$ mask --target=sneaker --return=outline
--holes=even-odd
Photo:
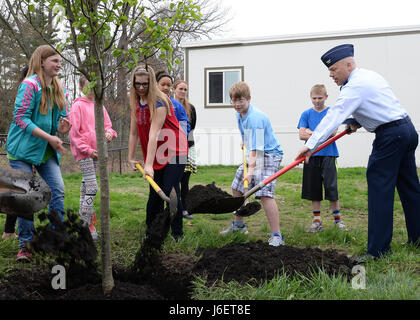
[[[248,234],[248,232],[247,228],[245,224],[244,223],[242,227],[235,226],[233,222],[232,223],[227,229],[220,232],[218,233],[221,235],[226,235],[230,233],[240,232],[246,235]]]
[[[91,233],[92,238],[94,242],[98,241],[99,236],[96,230],[95,225],[97,225],[96,214],[94,214],[91,219],[91,223],[90,224],[89,229]]]
[[[335,223],[335,225],[338,229],[339,227],[339,230],[346,231],[348,231],[347,227],[345,226],[343,222],[339,221],[341,222]]]
[[[189,219],[189,220],[193,219],[193,216],[188,213],[188,211],[184,210],[183,212],[183,216],[185,219]]]
[[[355,257],[352,259],[355,264],[366,264],[369,260],[370,262],[378,259],[378,257],[376,257],[370,254],[365,254],[367,255],[356,257]]]
[[[269,239],[268,244],[271,246],[276,246],[274,247],[285,245],[285,242],[283,236],[273,236]]]
[[[30,262],[31,260],[31,254],[27,248],[25,247],[22,248],[21,247],[17,255],[16,260],[18,262]]]
[[[322,230],[322,224],[321,220],[320,222],[313,221],[310,227],[308,228],[307,232],[318,232]]]

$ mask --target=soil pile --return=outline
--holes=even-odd
[[[243,283],[252,281],[257,282],[271,279],[278,274],[285,272],[290,275],[298,273],[308,276],[322,268],[328,275],[341,274],[351,279],[351,270],[354,264],[350,259],[334,250],[322,250],[314,248],[298,248],[286,246],[272,247],[263,241],[243,243],[233,243],[220,248],[205,248],[197,251],[197,257],[183,254],[174,254],[166,255],[155,252],[152,259],[146,262],[151,265],[137,269],[114,265],[113,272],[115,283],[115,287],[110,296],[104,297],[100,279],[95,283],[84,284],[75,288],[64,290],[52,290],[51,285],[52,276],[50,269],[34,265],[11,271],[6,279],[0,283],[0,299],[47,299],[51,300],[62,299],[69,300],[100,299],[130,300],[134,299],[145,300],[151,299],[155,300],[190,299],[192,291],[192,281],[196,275],[205,276],[210,286],[214,281],[222,279],[226,282],[233,280]],[[72,274],[74,278],[81,277],[81,274]]]
[[[155,220],[147,231],[147,235],[143,240],[132,267],[113,265],[113,272],[115,287],[109,296],[103,296],[101,280],[97,264],[97,252],[88,229],[82,225],[75,214],[67,212],[67,219],[62,223],[57,215],[47,216],[57,228],[53,228],[48,224],[37,228],[32,243],[34,250],[42,255],[46,255],[55,259],[54,263],[33,264],[19,267],[8,272],[7,277],[0,282],[0,300],[155,300],[190,299],[192,292],[192,280],[198,275],[206,277],[209,285],[222,278],[225,282],[233,280],[242,282],[269,280],[283,272],[292,275],[299,273],[307,276],[322,269],[329,275],[342,274],[351,279],[351,270],[354,263],[345,256],[334,250],[322,250],[314,248],[298,248],[286,246],[272,247],[264,242],[232,243],[220,248],[206,248],[198,250],[196,255],[174,254],[166,255],[161,252],[161,246],[168,232],[170,222],[169,213],[166,208]],[[58,263],[65,266],[67,289],[52,289],[52,280],[55,275],[51,273],[52,266]]]
[[[195,213],[205,213],[210,212],[217,200],[228,198],[233,198],[230,194],[217,187],[216,186],[214,181],[212,184],[204,185],[196,185],[191,188],[188,193],[186,199],[186,205],[187,209],[190,214]]]
[[[235,212],[235,215],[242,217],[247,217],[257,212],[261,209],[261,205],[259,202],[255,201],[253,202],[251,202],[240,208]]]
[[[187,209],[190,214],[204,213],[219,214],[232,212],[236,210],[236,215],[244,217],[252,215],[261,209],[261,205],[257,202],[252,202],[238,209],[242,201],[236,202],[229,201],[229,199],[234,199],[234,197],[228,193],[217,187],[216,186],[214,181],[212,184],[204,185],[194,185],[189,191],[186,200],[186,205]]]
[[[352,268],[354,264],[347,256],[340,254],[334,250],[327,250],[323,251],[317,248],[299,248],[287,246],[273,247],[261,241],[256,242],[240,243],[232,243],[220,248],[208,248],[199,250],[197,253],[202,256],[193,269],[193,273],[199,274],[206,277],[209,284],[219,279],[223,279],[226,282],[233,280],[243,283],[253,279],[257,280],[257,282],[271,279],[277,275],[284,272],[289,275],[294,275],[298,273],[309,276],[314,272],[318,272],[321,268],[329,275],[334,275],[342,274],[350,277]]]
[[[55,264],[59,264],[64,266],[69,280],[68,285],[69,288],[76,288],[82,284],[91,283],[95,283],[101,278],[98,272],[97,259],[97,250],[94,244],[89,230],[78,217],[79,216],[75,214],[70,210],[64,213],[65,218],[64,222],[59,218],[58,214],[54,211],[50,214],[41,213],[38,217],[43,223],[47,217],[50,222],[35,229],[33,238],[30,244],[34,252],[53,258]]]

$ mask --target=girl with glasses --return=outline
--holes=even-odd
[[[168,96],[158,89],[154,70],[149,66],[141,65],[133,70],[131,77],[130,99],[131,117],[128,150],[128,160],[134,171],[138,162],[136,158],[136,151],[139,141],[142,152],[144,163],[144,175],[150,175],[168,197],[173,187],[179,196],[179,185],[185,166],[188,149],[187,138],[176,117]],[[153,221],[159,213],[163,211],[164,207],[163,201],[151,186],[150,189],[146,212],[147,237],[151,236],[149,230]],[[171,224],[172,235],[176,241],[183,236],[182,214],[177,214]]]

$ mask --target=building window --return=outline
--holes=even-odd
[[[231,86],[235,83],[239,81],[243,81],[244,77],[243,66],[241,67],[233,67],[211,68],[205,68],[205,107],[231,107],[230,101],[229,90]]]

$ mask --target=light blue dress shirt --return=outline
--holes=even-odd
[[[385,79],[380,75],[373,71],[359,68],[355,68],[349,76],[348,82],[342,87],[338,98],[334,106],[329,109],[326,115],[319,124],[309,140],[304,145],[312,151],[327,139],[342,123],[346,119],[352,115],[367,131],[372,132],[380,125],[386,123],[396,120],[405,118],[407,114],[406,110],[402,107],[399,101],[395,96],[391,88]]]

